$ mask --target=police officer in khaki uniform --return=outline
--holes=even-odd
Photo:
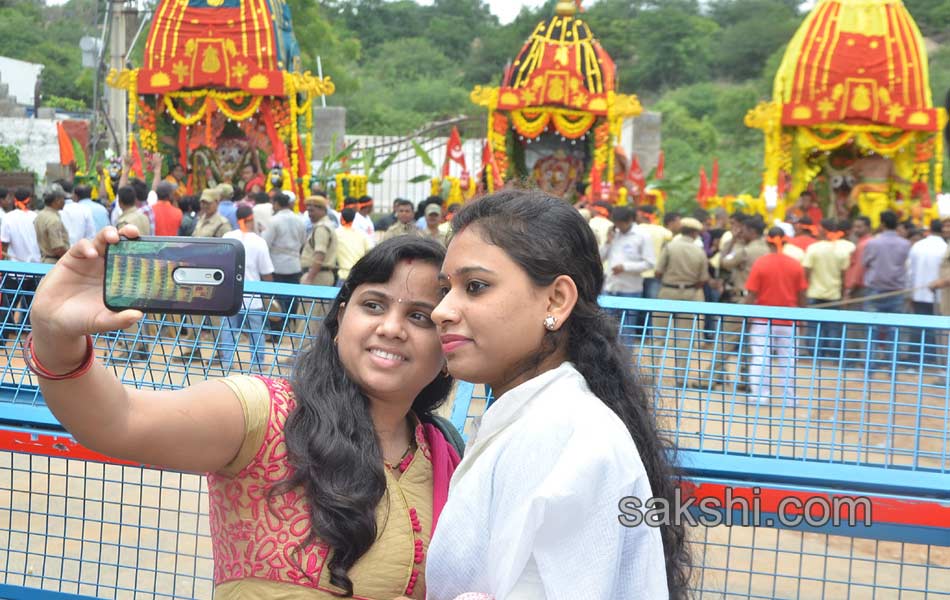
[[[308,214],[313,226],[301,253],[301,264],[303,272],[300,283],[304,284],[328,286],[335,285],[337,269],[337,239],[332,222],[328,216],[328,199],[322,196],[310,196],[305,201]]]
[[[56,263],[60,257],[64,255],[69,247],[69,241],[68,232],[61,220],[59,213],[64,208],[66,195],[62,187],[54,185],[51,190],[44,195],[44,209],[39,212],[34,221],[34,226],[42,262],[50,264]]]
[[[337,258],[338,239],[332,221],[328,215],[329,202],[325,196],[310,196],[305,201],[308,215],[313,225],[301,252],[300,261],[303,274],[300,279],[301,284],[309,285],[334,286],[338,277]],[[304,301],[301,305],[304,314],[320,318],[325,317],[330,302],[317,300],[312,302]],[[316,335],[320,323],[318,319],[310,318],[307,322],[307,329],[311,335]],[[292,356],[288,362],[294,361]]]
[[[703,249],[695,243],[703,228],[702,222],[690,217],[680,220],[680,234],[662,248],[655,270],[657,279],[661,281],[658,298],[662,299],[700,302],[704,300],[703,287],[709,277],[708,260]],[[674,375],[677,388],[689,379],[688,372],[690,366],[695,370],[699,369],[698,353],[691,365],[687,364],[691,340],[691,326],[694,319],[689,313],[681,312],[674,315],[664,315],[657,318],[657,336],[672,339],[674,348],[675,371]],[[693,349],[699,349],[694,344]]]
[[[403,235],[421,236],[424,233],[417,227],[412,204],[409,200],[401,199],[394,200],[394,211],[397,221],[387,229],[383,235],[383,240],[386,240]]]
[[[217,189],[205,189],[202,193],[199,200],[201,211],[201,215],[196,224],[192,237],[221,237],[226,233],[233,229],[229,220],[218,212],[218,205],[220,198],[220,191]]]
[[[119,206],[122,211],[116,222],[116,226],[119,230],[126,225],[135,225],[141,235],[152,235],[150,219],[138,208],[135,190],[132,186],[121,186],[117,192],[117,199]]]
[[[745,285],[754,262],[760,257],[770,253],[769,247],[763,238],[765,224],[760,216],[754,215],[742,219],[734,237],[722,250],[721,267],[730,272],[723,301],[741,304],[748,304],[750,299]],[[740,360],[742,349],[740,345],[745,320],[737,317],[723,317],[721,343],[710,370],[710,377],[717,383],[725,383],[725,368],[728,363],[735,363],[738,383],[737,389],[747,392],[748,386],[743,377],[745,369]]]

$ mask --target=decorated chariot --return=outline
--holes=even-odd
[[[822,199],[824,216],[842,218],[859,212],[869,217],[876,227],[881,210],[891,209],[922,224],[937,216],[935,198],[940,189],[943,165],[942,131],[948,116],[943,109],[933,107],[924,42],[915,23],[900,0],[819,0],[788,45],[774,82],[773,99],[752,109],[745,118],[746,126],[761,129],[765,138],[765,161],[762,210],[781,220],[798,207],[799,197],[804,193]]]
[[[312,103],[315,96],[333,94],[334,86],[330,79],[317,77],[302,69],[299,47],[293,34],[290,10],[284,0],[160,0],[146,42],[143,68],[110,72],[108,83],[127,91],[129,120],[132,133],[129,137],[130,151],[136,145],[146,152],[157,152],[169,158],[169,169],[180,164],[186,174],[185,188],[193,192],[222,181],[247,187],[252,177],[266,189],[276,185],[302,196],[308,188],[312,153]],[[264,178],[262,168],[265,164],[270,173]]]
[[[623,120],[640,115],[642,108],[636,96],[618,94],[614,62],[596,39],[587,24],[577,14],[578,7],[572,2],[559,2],[554,16],[538,25],[504,75],[500,87],[476,87],[471,95],[472,102],[488,109],[488,144],[482,178],[489,191],[503,181],[533,179],[545,192],[567,198],[573,195],[580,184],[590,187],[592,197],[614,200],[627,197],[623,185],[626,166],[618,164],[614,150],[619,145]]]

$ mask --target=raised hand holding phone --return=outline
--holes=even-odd
[[[38,289],[31,308],[31,320],[34,337],[42,337],[46,339],[72,339],[91,334],[122,329],[130,326],[142,318],[143,312],[136,310],[112,311],[105,306],[102,294],[102,285],[105,267],[105,257],[107,246],[120,242],[120,232],[113,227],[106,227],[92,240],[83,239],[70,248],[43,279]],[[130,225],[122,228],[121,235],[133,239],[140,237],[137,228]]]
[[[240,310],[243,296],[245,251],[239,240],[226,238],[144,236],[107,246],[103,284],[104,303],[107,308],[117,311],[129,309],[167,314],[234,315]]]

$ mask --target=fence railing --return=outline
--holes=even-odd
[[[684,475],[684,499],[714,499],[720,509],[703,512],[694,505],[691,514],[704,525],[692,528],[695,596],[699,598],[934,598],[950,596],[950,399],[946,347],[950,318],[809,309],[801,310],[604,297],[601,304],[618,318],[621,337],[645,383],[654,391],[659,429],[676,444]],[[206,484],[200,475],[160,471],[107,459],[80,446],[63,432],[45,406],[34,378],[21,361],[19,345],[28,330],[27,311],[36,281],[49,267],[0,262],[0,457],[0,598],[59,598],[63,594],[110,598],[211,598],[212,591]],[[261,298],[262,309],[245,311],[235,320],[151,315],[135,329],[96,336],[97,356],[127,384],[147,388],[171,388],[238,372],[285,378],[337,291],[332,288],[249,282],[247,292]],[[470,435],[492,397],[483,387],[459,382],[450,409],[453,422]],[[822,509],[846,498],[868,499],[871,524],[835,525],[822,521]],[[748,527],[741,524],[743,500],[759,507]],[[716,515],[738,519],[732,527],[708,519]],[[290,315],[278,310],[273,298],[293,311]],[[841,517],[849,510],[836,506],[828,510]]]

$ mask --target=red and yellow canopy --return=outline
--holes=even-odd
[[[596,39],[585,21],[577,16],[574,2],[558,2],[556,15],[538,24],[505,74],[500,87],[476,87],[471,96],[473,102],[489,109],[488,136],[499,168],[505,172],[509,164],[506,137],[511,130],[527,139],[534,139],[552,128],[566,139],[578,140],[594,129],[595,135],[594,169],[613,171],[613,154],[610,150],[619,142],[621,122],[626,118],[640,115],[642,108],[636,96],[617,94],[615,64]]]
[[[938,131],[939,119],[932,102],[926,55],[919,30],[900,0],[824,0],[817,5],[791,40],[775,80],[773,98],[782,104],[782,125],[787,126],[813,126],[825,124],[876,125],[914,131]]]
[[[942,139],[939,133],[946,124],[946,111],[933,105],[925,47],[917,25],[900,0],[819,0],[790,42],[776,76],[772,101],[763,103],[746,114],[745,125],[763,130],[765,137],[764,194],[770,209],[782,218],[785,204],[777,199],[777,186],[781,171],[792,177],[786,198],[793,202],[822,168],[823,155],[851,143],[866,152],[874,152],[892,159],[899,176],[913,182],[932,183],[938,192],[942,176]]]

